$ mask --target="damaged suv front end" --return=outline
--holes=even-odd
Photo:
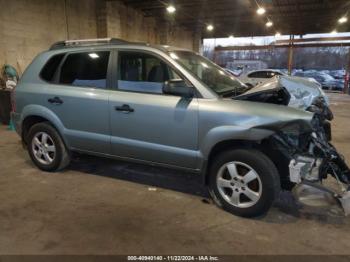
[[[288,171],[289,175],[287,183],[290,187],[303,184],[332,194],[339,202],[343,208],[346,215],[350,214],[350,171],[342,155],[339,154],[334,146],[330,142],[324,127],[324,120],[322,115],[315,113],[309,129],[301,129],[296,125],[291,124],[281,129],[272,136],[270,142],[270,148],[283,155],[285,166],[288,161]],[[336,180],[340,190],[335,191],[323,185],[324,180],[328,178],[328,176],[332,176]]]
[[[251,101],[258,102],[283,105],[303,110],[317,114],[320,123],[319,128],[323,129],[326,135],[328,140],[331,140],[331,127],[330,123],[333,119],[333,114],[329,107],[329,103],[328,98],[320,87],[313,82],[306,79],[286,76],[276,76],[266,83],[259,85],[233,98],[235,100]]]
[[[331,193],[335,198],[339,200],[346,214],[350,214],[350,171],[343,158],[331,143],[331,126],[330,122],[333,118],[327,97],[319,86],[313,82],[306,79],[285,76],[281,77],[276,77],[265,83],[251,89],[210,61],[192,52],[179,51],[170,54],[172,58],[188,70],[209,89],[218,96],[218,101],[213,102],[204,100],[200,106],[203,125],[201,128],[205,130],[215,130],[227,139],[243,141],[243,148],[249,145],[254,141],[252,148],[262,152],[271,159],[278,170],[280,182],[283,189],[291,190],[298,185],[306,184]],[[337,193],[322,185],[327,176],[334,177],[340,186],[341,192]],[[270,131],[269,135],[262,137],[257,135],[264,131]],[[204,113],[207,108],[208,114]],[[230,188],[229,184],[225,187]]]

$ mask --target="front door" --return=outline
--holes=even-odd
[[[118,89],[112,92],[110,98],[110,109],[112,153],[117,156],[188,168],[196,168],[198,157],[198,103],[196,98],[189,99],[163,94],[162,89],[164,82],[170,79],[177,79],[181,77],[167,63],[157,56],[135,51],[124,51],[118,53]]]

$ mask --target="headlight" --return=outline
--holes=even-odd
[[[298,122],[291,123],[282,128],[280,132],[280,136],[290,145],[301,150],[306,148],[310,139],[311,134],[313,131],[312,126],[311,128],[312,123],[305,123],[300,121]]]
[[[328,105],[324,97],[317,97],[313,102],[311,106],[309,106],[306,110],[310,112],[312,112],[321,116],[323,116],[321,117],[330,121],[334,118],[333,114]]]

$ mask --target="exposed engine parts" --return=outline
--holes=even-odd
[[[324,123],[326,118],[324,114],[315,113],[313,124],[313,133],[299,137],[300,140],[305,139],[301,142],[297,143],[298,147],[292,148],[297,144],[289,143],[290,137],[287,138],[282,135],[277,140],[290,149],[284,151],[290,153],[289,173],[291,182],[297,184],[303,183],[317,188],[329,192],[331,191],[333,195],[340,203],[346,215],[350,214],[350,173],[349,168],[345,162],[344,158],[339,154],[333,145],[329,142],[330,133],[327,135],[326,129],[324,128]],[[335,178],[340,188],[341,193],[337,193],[323,186],[322,181],[328,177],[328,174]]]

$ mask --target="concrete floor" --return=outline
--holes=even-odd
[[[69,169],[61,173],[51,174],[38,171],[31,162],[26,152],[22,148],[16,133],[8,131],[2,126],[0,130],[0,254],[350,254],[349,244],[350,238],[350,218],[342,215],[339,208],[321,209],[306,207],[296,204],[291,194],[287,192],[282,193],[280,199],[265,217],[257,219],[243,219],[226,213],[207,201],[207,192],[199,183],[198,179],[192,176],[107,160],[88,157],[75,159]],[[334,145],[350,160],[350,96],[332,94],[331,99],[335,117],[333,124]]]

